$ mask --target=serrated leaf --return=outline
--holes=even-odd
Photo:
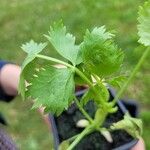
[[[22,65],[22,71],[20,77],[19,88],[19,92],[22,96],[24,100],[25,96],[25,78],[27,77],[24,77],[29,75],[26,75],[30,72],[31,73],[34,69],[33,64],[34,66],[34,63],[30,63],[36,58],[36,55],[42,51],[46,46],[48,44],[44,43],[40,43],[38,44],[32,40],[31,41],[25,44],[23,44],[21,48],[27,53],[27,56]],[[26,66],[31,65],[28,67]]]
[[[100,26],[102,27],[95,27],[92,32],[93,35],[97,36],[97,38],[101,38],[101,40],[105,40],[103,41],[110,39],[112,39],[115,35],[111,33],[107,32],[106,33],[106,29],[105,26]]]
[[[122,129],[129,133],[131,135],[136,138],[140,138],[142,133],[142,123],[141,119],[134,118],[130,116],[128,115],[130,114],[125,114],[124,119],[116,123],[113,123],[113,125],[111,127],[112,130],[115,130]]]
[[[25,44],[23,44],[21,48],[23,48],[21,49],[27,53],[27,56],[22,65],[22,70],[33,60],[36,58],[37,54],[38,54],[46,47],[47,43],[39,43],[39,44],[35,42],[32,40],[31,41]]]
[[[35,73],[36,69],[35,71],[36,65],[36,59],[35,59],[29,63],[28,62],[28,66],[27,64],[22,71],[20,76],[19,87],[19,92],[20,92],[23,99],[24,101],[25,98],[26,84],[27,81],[29,83],[33,76],[31,76]]]
[[[139,12],[138,23],[139,21],[138,28],[138,34],[140,38],[138,42],[140,42],[140,43],[145,45],[146,46],[150,46],[150,0],[146,2],[145,2],[143,6],[139,7]]]
[[[127,77],[122,75],[122,76],[115,77],[107,80],[105,81],[112,86],[121,88],[122,84],[124,83],[127,78]]]
[[[31,81],[31,85],[27,87],[28,90],[26,94],[34,99],[35,99],[35,107],[42,106],[44,107],[46,112],[48,112],[48,111],[54,114],[58,115],[65,109],[66,109],[73,99],[74,89],[75,86],[74,81],[74,73],[70,70],[66,68],[64,68],[58,69],[51,66],[46,66],[48,67],[45,67],[36,73],[36,77]]]
[[[83,43],[81,45],[83,61],[85,64],[86,68],[90,70],[93,73],[101,77],[102,76],[106,76],[111,74],[118,70],[120,66],[122,63],[124,57],[123,53],[114,43],[112,39],[113,35],[112,33],[106,32],[106,30],[104,26],[103,26],[99,28],[94,28],[92,32],[90,32],[87,30]]]
[[[97,85],[94,85],[95,90],[100,94],[98,95],[96,95],[91,86],[90,88],[89,88],[82,97],[81,99],[81,103],[82,105],[86,105],[89,100],[94,100],[98,105],[99,103],[99,99],[104,102],[108,101],[109,99],[109,93],[107,89],[104,85],[100,85],[96,84]]]
[[[75,38],[72,34],[68,33],[66,33],[66,27],[64,26],[63,25],[62,21],[61,21],[54,23],[53,26],[50,27],[49,35],[45,35],[45,36],[51,43],[59,54],[71,62],[72,62],[73,65],[79,64],[83,61],[82,60],[81,54],[79,50],[79,46],[77,45],[75,45]]]

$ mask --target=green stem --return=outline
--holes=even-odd
[[[74,98],[74,99],[79,109],[82,113],[88,120],[89,121],[91,122],[89,123],[93,123],[93,121],[94,121],[84,109],[81,105],[75,95]]]
[[[75,68],[76,73],[85,81],[86,81],[89,86],[93,88],[93,83],[83,74],[85,73],[83,73],[77,68]]]
[[[143,63],[148,54],[150,50],[149,46],[144,52],[142,56],[137,64],[133,70],[127,81],[116,96],[115,97],[113,101],[114,103],[121,97],[123,93],[127,88],[129,84],[135,76],[139,69]]]
[[[52,57],[46,56],[40,54],[39,53],[36,57],[40,58],[54,62],[60,64],[62,64],[70,68],[73,68],[73,66],[65,62]]]
[[[67,148],[67,150],[71,150],[79,143],[82,138],[88,134],[90,134],[93,130],[94,129],[90,126],[89,126],[83,130],[79,135],[80,136],[76,136],[78,137],[70,144],[69,148]]]
[[[71,142],[72,141],[78,137],[80,135],[78,134],[76,135],[75,135],[72,137],[66,140],[67,141]]]

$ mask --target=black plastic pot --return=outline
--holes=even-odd
[[[93,134],[88,135],[82,140],[80,142],[74,149],[75,150],[129,150],[139,141],[136,139],[132,138],[129,134],[124,131],[120,130],[112,132],[111,133],[113,139],[113,143],[109,143],[100,133],[96,132],[92,133]],[[54,137],[54,146],[55,150],[58,150],[58,146],[62,141],[67,139],[81,132],[83,129],[76,127],[76,122],[81,119],[84,119],[84,117],[75,104],[72,104],[67,111],[63,112],[59,117],[53,117],[51,114],[50,117],[49,116],[52,125],[52,129]],[[107,118],[103,126],[105,127],[109,127],[113,122],[116,122],[122,119],[123,119],[124,114],[128,111],[127,108],[129,108],[129,113],[131,111],[132,112],[131,116],[136,117],[137,115],[137,104],[131,101],[127,103],[126,101],[122,100],[121,100],[117,102],[118,109],[119,108],[117,112],[113,114],[107,116]],[[96,107],[92,101],[89,101],[87,105],[85,106],[85,110],[89,113],[91,117],[94,117]],[[110,101],[114,98],[115,94],[113,90],[111,88],[110,90]],[[76,96],[80,98],[83,94],[84,94],[85,90],[83,90],[76,93]],[[134,111],[131,109],[132,108],[134,108]]]

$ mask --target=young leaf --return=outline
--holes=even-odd
[[[124,119],[116,123],[113,123],[113,124],[110,128],[113,130],[123,129],[124,130],[134,137],[136,138],[140,138],[140,137],[142,133],[142,121],[139,119],[130,117],[129,114],[125,114]]]
[[[109,79],[105,81],[112,86],[121,88],[122,85],[125,81],[127,79],[126,76],[122,76],[124,75],[116,77]]]
[[[46,47],[47,43],[39,43],[39,44],[35,42],[32,40],[31,41],[25,44],[23,44],[21,48],[23,48],[21,49],[27,53],[27,56],[22,65],[22,72],[23,70],[31,61],[35,59],[37,54],[39,53]]]
[[[46,67],[38,71],[36,75],[31,82],[31,86],[30,84],[27,88],[27,95],[33,97],[31,98],[35,99],[35,107],[43,106],[44,107],[46,112],[48,111],[54,114],[58,115],[65,109],[66,109],[73,99],[74,89],[75,86],[74,81],[74,73],[70,70],[66,68],[63,68],[59,69],[49,66]]]
[[[99,27],[95,27],[92,32],[92,35],[93,33],[96,37],[97,35],[97,38],[101,38],[101,40],[105,40],[103,41],[110,39],[112,39],[114,36],[114,34],[107,32],[106,33],[106,29],[105,26],[100,26],[102,27],[97,28]]]
[[[87,90],[87,91],[83,96],[81,100],[81,105],[86,105],[89,100],[94,100],[98,105],[99,103],[99,99],[102,101],[107,102],[109,99],[109,93],[107,89],[104,85],[100,85],[96,84],[94,87],[96,91],[97,90],[99,93],[99,95],[96,95],[91,87]]]
[[[23,44],[21,48],[27,53],[27,56],[22,65],[22,71],[20,77],[19,87],[19,91],[21,94],[24,100],[25,96],[25,75],[27,75],[30,71],[30,73],[35,69],[33,69],[35,65],[32,61],[36,58],[36,55],[42,51],[46,46],[48,44],[44,43],[40,43],[38,44],[32,40],[29,43]],[[26,66],[31,65],[28,67]]]
[[[138,28],[138,34],[140,38],[139,41],[140,43],[146,46],[150,46],[150,0],[148,0],[148,1],[144,3],[143,7],[140,7],[139,10],[139,15],[138,19],[139,23]]]
[[[49,35],[45,35],[45,36],[51,43],[59,54],[70,61],[74,65],[81,63],[82,59],[81,60],[81,55],[79,50],[79,46],[75,45],[75,37],[69,33],[66,33],[66,28],[67,27],[63,26],[62,21],[60,21],[55,23],[54,22],[53,26],[50,27]]]
[[[87,30],[83,43],[81,45],[83,61],[85,64],[86,68],[96,75],[101,76],[109,75],[117,71],[122,63],[124,57],[123,53],[114,43],[112,39],[113,35],[111,33],[107,32],[104,26],[103,26],[99,28],[93,28],[95,29],[91,32],[90,32]]]

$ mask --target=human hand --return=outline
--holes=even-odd
[[[19,66],[12,64],[7,64],[1,69],[0,74],[0,83],[2,87],[6,94],[13,96],[16,96],[18,92],[19,77],[21,72],[21,68]]]
[[[145,147],[143,139],[141,139],[143,138],[139,139],[138,143],[130,150],[145,150]]]

